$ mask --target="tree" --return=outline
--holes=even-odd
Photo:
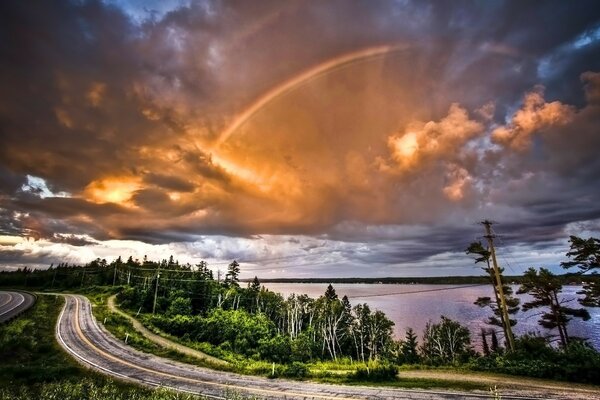
[[[562,285],[557,277],[548,270],[544,268],[540,268],[539,272],[533,268],[530,268],[525,272],[521,286],[518,291],[519,294],[530,294],[533,298],[533,300],[523,304],[523,310],[546,307],[548,311],[542,313],[538,323],[545,328],[550,329],[557,329],[559,334],[561,345],[565,349],[569,342],[569,336],[567,330],[567,323],[574,317],[581,318],[585,320],[591,319],[587,309],[581,308],[577,309],[564,306],[562,301],[560,301],[558,296],[562,289]]]
[[[384,313],[378,310],[372,313],[368,305],[366,304],[360,304],[354,307],[354,320],[351,326],[350,332],[353,338],[357,359],[364,361],[377,359],[383,354],[387,352],[391,346],[392,342],[392,328],[394,323],[387,318]]]
[[[459,323],[441,315],[441,322],[436,324],[427,323],[423,336],[423,343],[421,347],[421,352],[426,359],[433,364],[442,364],[455,363],[471,353],[470,331]]]
[[[253,280],[249,285],[248,289],[253,292],[257,292],[256,293],[260,292],[261,285],[259,280],[256,275]]]
[[[510,318],[506,322],[501,307],[501,302],[498,288],[499,284],[494,271],[490,264],[491,252],[484,247],[481,242],[472,242],[466,250],[466,254],[471,254],[476,255],[475,264],[485,262],[486,266],[482,268],[489,276],[494,289],[494,301],[489,297],[480,297],[473,303],[481,307],[489,307],[494,314],[488,318],[487,323],[491,325],[497,326],[502,328],[506,339],[509,335],[508,330],[508,326],[512,326],[516,325],[517,320]],[[513,293],[512,288],[508,285],[502,283],[502,287],[507,307],[507,311],[509,315],[516,314],[519,310],[519,306],[520,300],[512,295]],[[504,268],[499,268],[499,272],[500,276],[504,272]]]
[[[419,363],[420,359],[418,352],[418,344],[417,337],[412,328],[408,328],[406,331],[405,338],[400,345],[400,358],[403,363],[411,364],[415,364]]]
[[[339,299],[335,290],[331,284],[329,284],[324,294],[325,298],[330,301],[335,300]]]
[[[235,286],[239,287],[239,277],[240,269],[239,264],[235,259],[233,262],[228,265],[228,271],[225,277],[225,282],[227,286]]]
[[[581,274],[591,272],[596,273],[596,270],[600,270],[600,239],[591,237],[587,239],[583,239],[576,236],[570,236],[569,242],[571,242],[570,251],[565,254],[572,260],[570,261],[561,262],[561,266],[566,269],[573,267],[578,267]],[[595,280],[584,283],[583,288],[578,294],[584,294],[583,298],[579,300],[582,305],[593,307],[600,307],[600,279]]]
[[[318,329],[316,330],[320,333],[322,340],[322,354],[326,349],[332,359],[337,360],[337,356],[341,352],[340,341],[340,337],[343,333],[343,326],[342,322],[345,317],[345,309],[343,304],[339,299],[331,283],[327,288],[325,293],[317,301],[315,305]]]
[[[192,307],[191,300],[188,298],[180,297],[176,297],[171,303],[166,313],[171,316],[174,315],[192,315]]]

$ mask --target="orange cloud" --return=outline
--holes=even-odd
[[[140,179],[136,177],[110,177],[92,181],[84,190],[84,196],[91,201],[99,203],[114,203],[122,205],[130,205],[129,201],[132,197],[135,191],[141,187]]]
[[[493,142],[510,148],[514,150],[521,151],[528,149],[531,143],[531,138],[533,134],[550,127],[564,125],[572,121],[575,114],[575,110],[572,106],[566,105],[558,101],[547,103],[544,98],[544,87],[538,86],[533,90],[525,95],[522,107],[513,115],[509,123],[499,127],[494,130],[491,137]]]
[[[452,103],[447,115],[439,121],[430,121],[426,123],[416,122],[411,122],[402,134],[388,137],[388,144],[393,162],[391,169],[401,173],[419,168],[425,163],[435,159],[452,157],[460,151],[467,142],[481,134],[485,127],[479,122],[470,119],[466,110],[456,103]]]
[[[464,168],[454,164],[448,168],[448,174],[449,182],[443,189],[444,195],[449,199],[455,202],[463,200],[467,192],[470,188],[472,178],[467,170]]]

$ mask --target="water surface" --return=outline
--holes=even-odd
[[[484,296],[493,297],[493,288],[489,285],[474,286],[466,285],[390,284],[333,284],[339,298],[347,294],[353,306],[360,303],[367,303],[371,308],[383,311],[395,324],[394,331],[397,338],[403,338],[406,328],[412,327],[420,338],[428,321],[439,321],[441,315],[457,320],[470,329],[473,340],[477,346],[480,340],[479,333],[482,327],[489,327],[484,322],[491,313],[490,308],[481,308],[473,304],[477,297]],[[576,318],[570,322],[568,329],[569,335],[588,338],[590,342],[596,349],[600,349],[600,308],[588,308],[592,318],[586,322]],[[327,284],[299,283],[265,283],[267,288],[286,297],[293,293],[305,294],[316,299],[325,292]],[[549,331],[539,326],[537,322],[541,309],[524,312],[520,311],[516,316],[518,323],[514,328],[515,333],[538,332],[544,335]],[[581,286],[564,286],[562,299],[569,302],[569,307],[580,307],[576,300],[578,296],[576,292],[581,290]],[[521,294],[522,303],[531,297]],[[448,290],[438,290],[452,288]]]

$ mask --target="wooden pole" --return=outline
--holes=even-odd
[[[493,240],[494,237],[491,232],[491,228],[492,222],[486,220],[481,222],[484,225],[486,233],[485,237],[488,241],[489,249],[491,255],[494,273],[496,278],[497,290],[500,300],[502,313],[505,325],[506,338],[509,349],[512,351],[514,350],[514,337],[512,332],[512,328],[510,324],[510,320],[504,292],[503,284],[497,261]]]

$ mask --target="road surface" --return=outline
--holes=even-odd
[[[377,387],[349,386],[334,385],[247,376],[188,365],[137,351],[114,337],[97,323],[91,312],[91,304],[85,297],[77,295],[65,295],[66,301],[56,326],[56,333],[59,343],[82,364],[115,377],[148,385],[169,388],[184,392],[199,394],[214,398],[223,398],[228,393],[234,393],[253,396],[263,399],[305,399],[328,400],[371,399],[375,400],[393,399],[435,400],[440,399],[490,399],[489,393],[479,392],[467,392],[463,393],[446,391],[408,390]],[[591,397],[566,394],[557,394],[543,391],[529,392],[510,392],[502,390],[502,399],[587,399]]]
[[[0,323],[2,323],[10,320],[29,308],[34,304],[36,299],[34,295],[26,292],[6,291],[0,291]]]

